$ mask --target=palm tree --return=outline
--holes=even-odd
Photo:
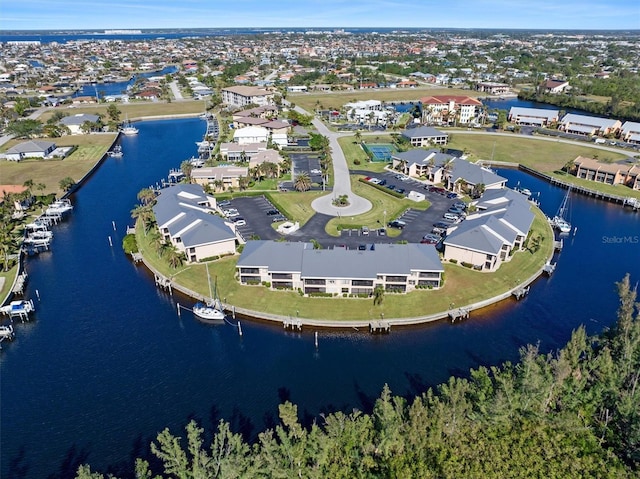
[[[148,205],[152,203],[155,199],[156,197],[156,192],[151,188],[143,188],[143,189],[139,191],[137,195],[137,199],[141,202],[142,205]]]
[[[311,180],[308,174],[309,173],[301,173],[296,177],[295,181],[294,186],[296,190],[301,192],[310,190],[311,184]]]
[[[186,260],[185,254],[177,249],[175,245],[171,245],[166,247],[164,254],[171,268],[175,269],[183,265]]]
[[[356,143],[361,143],[362,141],[362,135],[360,131],[358,131],[360,130],[356,131],[355,135],[354,135]]]
[[[180,169],[190,183],[191,175],[191,174],[193,170],[193,166],[190,161],[186,160],[185,160],[181,162]]]
[[[384,289],[381,285],[377,285],[374,289],[373,293],[374,295],[374,305],[381,305],[383,301],[384,297]]]

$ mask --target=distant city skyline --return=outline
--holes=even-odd
[[[317,28],[356,28],[360,27],[383,28],[471,28],[538,29],[599,29],[603,30],[640,29],[640,3],[636,0],[564,0],[539,0],[532,2],[505,0],[451,0],[447,2],[380,0],[279,0],[275,1],[253,0],[237,0],[233,2],[212,2],[208,0],[185,0],[178,2],[171,0],[116,0],[112,2],[76,0],[20,0],[3,2],[0,12],[2,19],[0,30],[132,29],[165,28],[208,28],[263,27],[286,28],[302,27]]]

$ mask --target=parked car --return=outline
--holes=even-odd
[[[443,216],[444,218],[452,221],[456,221],[460,218],[459,215],[452,213],[447,213],[449,212],[443,214]]]
[[[450,213],[461,215],[463,212],[464,214],[464,209],[459,208],[457,207],[451,206],[448,210],[449,214]]]
[[[217,205],[222,208],[226,207],[231,205],[231,202],[228,200],[223,200],[219,202],[218,201]]]
[[[277,215],[272,217],[272,222],[274,223],[276,222],[287,221],[287,219],[285,216],[281,215]]]
[[[231,220],[237,225],[235,226],[244,226],[247,224],[245,219],[241,217],[237,216],[239,217],[235,217]]]
[[[387,180],[385,179],[381,179],[379,183],[377,183],[381,186],[385,186],[387,184]]]
[[[361,234],[365,236],[368,236],[369,234],[369,228],[367,226],[363,226],[361,229]]]
[[[281,214],[280,213],[277,209],[271,209],[267,211],[266,214],[270,216],[277,215]]]
[[[405,193],[405,189],[403,188],[397,188],[395,191],[398,193],[403,194]]]
[[[467,204],[461,201],[457,201],[452,204],[452,208],[453,207],[465,210],[467,208]]]
[[[436,234],[430,234],[432,233],[424,235],[424,236],[421,241],[421,243],[426,244],[434,244],[438,243],[441,239],[441,236],[440,236]]]
[[[239,216],[239,213],[237,209],[226,209],[228,210],[224,210],[223,213],[227,218],[231,218]]]
[[[390,184],[386,186],[389,190],[393,190],[395,189],[395,185],[394,184]]]
[[[390,222],[389,221],[388,226],[391,227],[399,229],[403,229],[406,225],[407,224],[403,221],[399,220],[394,220]]]
[[[434,227],[431,231],[432,235],[433,234],[441,235],[447,231],[446,228]]]
[[[437,228],[442,228],[446,230],[447,229],[451,226],[452,226],[452,223],[448,223],[443,221],[440,221],[433,224],[433,226]]]
[[[446,197],[450,199],[455,198],[459,197],[458,196],[457,193],[451,192],[447,194]]]
[[[366,244],[359,244],[358,246],[358,250],[363,251],[361,250],[366,250],[367,248]]]
[[[386,229],[384,228],[379,228],[378,231],[378,235],[381,236],[386,236]]]

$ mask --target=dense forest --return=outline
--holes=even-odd
[[[205,441],[205,432],[193,421],[186,426],[186,437],[176,436],[165,428],[151,445],[148,460],[139,459],[131,467],[131,477],[142,478],[492,478],[617,478],[640,477],[640,304],[636,303],[637,285],[633,288],[628,275],[616,284],[620,300],[616,324],[598,337],[589,337],[582,327],[575,331],[567,345],[557,352],[542,354],[536,346],[523,347],[519,363],[472,370],[468,379],[455,378],[410,400],[396,396],[385,386],[370,415],[356,410],[350,413],[338,412],[321,417],[310,427],[301,426],[296,405],[286,402],[279,407],[280,425],[261,433],[254,444],[248,444],[242,436],[231,431],[228,423],[222,421],[210,441]],[[91,471],[90,466],[81,466],[77,473],[77,479],[103,479],[114,476]]]

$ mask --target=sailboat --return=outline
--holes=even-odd
[[[120,128],[120,132],[124,134],[125,135],[130,136],[137,135],[139,131],[139,130],[130,123],[127,116],[125,121],[121,127]]]
[[[568,211],[568,204],[569,198],[571,191],[571,187],[569,187],[565,196],[555,216],[551,220],[551,225],[562,233],[569,233],[572,227],[570,223],[567,219]]]
[[[205,303],[199,302],[194,305],[192,309],[193,312],[198,318],[209,321],[215,321],[222,320],[226,317],[220,300],[217,294],[217,279],[214,291],[212,289],[208,267],[206,264],[207,278],[209,286],[210,300]]]

